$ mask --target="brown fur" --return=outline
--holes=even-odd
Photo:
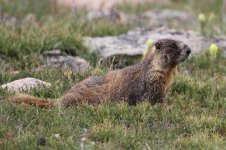
[[[57,103],[54,101],[49,101],[44,99],[38,98],[28,95],[19,94],[11,98],[12,99],[14,103],[23,103],[28,105],[32,105],[42,107],[40,108],[51,107],[53,106]]]
[[[108,100],[116,102],[122,100],[127,102],[130,104],[136,104],[139,102],[146,101],[146,100],[153,104],[158,103],[162,103],[167,92],[172,83],[177,71],[177,65],[188,57],[190,53],[190,48],[182,42],[169,39],[160,40],[153,44],[143,61],[138,64],[124,68],[125,69],[111,71],[104,76],[93,76],[86,79],[73,86],[59,101],[63,106],[67,107],[71,106],[75,106],[80,103],[85,102],[92,104],[98,104],[106,100]],[[42,107],[47,106],[54,106],[54,101],[47,101],[33,97],[27,96],[15,96],[11,98],[13,102],[21,103],[25,103],[31,105],[37,105]]]

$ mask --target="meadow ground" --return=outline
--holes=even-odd
[[[3,99],[14,94],[0,89],[0,149],[99,149],[225,149],[226,145],[226,60],[220,50],[215,60],[211,57],[207,49],[205,54],[190,59],[179,67],[179,74],[166,99],[167,104],[172,107],[169,109],[163,109],[159,104],[152,106],[147,103],[141,103],[135,106],[130,106],[125,103],[118,103],[106,102],[97,106],[82,104],[74,108],[66,109],[58,107],[50,109],[41,109],[36,107],[3,103]],[[59,11],[51,5],[47,5],[48,1],[35,1],[20,0],[13,2],[4,0],[0,0],[3,12],[22,20],[30,13],[35,15],[37,21],[27,24],[19,23],[11,25],[0,24],[0,56],[16,70],[20,70],[17,74],[0,70],[0,84],[7,83],[25,77],[33,77],[52,83],[52,88],[35,89],[25,92],[38,97],[57,99],[74,84],[87,77],[94,74],[103,74],[110,68],[97,66],[98,56],[88,53],[87,48],[82,43],[82,37],[87,36],[97,36],[118,35],[126,32],[130,29],[137,27],[137,25],[101,19],[86,24],[83,18],[86,12],[82,11],[76,15],[66,11],[61,10]],[[86,59],[94,67],[91,71],[84,74],[76,74],[66,75],[64,71],[60,69],[47,69],[36,71],[34,69],[42,64],[42,58],[39,56],[44,52],[55,48],[59,48],[72,55],[78,55]],[[157,6],[165,8],[185,9],[192,12],[196,15],[201,12],[207,13],[214,12],[218,18],[213,27],[221,30],[220,34],[225,35],[225,31],[222,30],[220,3],[211,4],[211,0],[204,1],[182,1],[172,0],[172,4]],[[127,13],[139,13],[153,8],[156,5],[148,4],[135,6],[128,4],[116,8]],[[219,34],[218,30],[213,30],[212,26],[206,29],[215,35]],[[199,27],[192,28],[199,33]],[[64,14],[70,14],[66,18]]]

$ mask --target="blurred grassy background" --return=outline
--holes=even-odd
[[[226,73],[226,62],[224,57],[220,53],[214,61],[208,53],[201,56],[193,58],[184,64],[180,66],[180,73],[172,88],[166,100],[168,104],[172,106],[172,109],[162,109],[160,105],[150,106],[149,104],[143,103],[136,106],[129,106],[124,103],[120,103],[116,104],[107,102],[96,107],[84,104],[72,109],[67,110],[59,108],[49,109],[45,110],[34,107],[28,107],[21,105],[6,104],[2,103],[1,99],[14,94],[0,88],[0,149],[35,149],[43,149],[36,143],[40,137],[47,137],[46,149],[77,149],[81,148],[82,144],[85,149],[156,149],[225,149],[226,145],[226,93],[225,95],[226,87],[225,79]],[[0,9],[1,17],[6,14],[8,23],[0,22],[0,58],[4,58],[7,62],[14,66],[20,72],[17,74],[0,70],[0,84],[2,84],[29,76],[44,80],[52,84],[51,88],[36,89],[25,92],[34,96],[57,99],[75,83],[91,75],[102,75],[110,68],[95,68],[89,72],[82,74],[77,73],[67,77],[62,69],[47,69],[39,71],[31,70],[37,67],[42,63],[40,56],[43,52],[57,48],[63,50],[67,53],[73,55],[78,55],[84,58],[88,61],[95,67],[97,57],[93,54],[88,53],[88,48],[83,45],[82,40],[83,36],[99,36],[118,35],[136,27],[142,27],[142,25],[122,23],[116,19],[111,20],[103,18],[87,22],[84,18],[88,12],[84,10],[73,11],[65,7],[56,5],[54,1],[42,0],[0,0]],[[208,16],[210,13],[214,13],[215,19],[209,23],[206,29],[209,35],[225,35],[225,31],[221,30],[223,25],[222,20],[222,0],[172,0],[165,4],[153,3],[148,2],[144,4],[134,5],[130,3],[115,6],[115,10],[127,13],[141,13],[148,10],[169,8],[187,11],[195,16],[202,12]],[[190,27],[200,33],[200,26]],[[60,138],[56,138],[55,134],[60,134]],[[185,25],[181,25],[182,30]],[[95,72],[95,69],[100,70]]]
[[[10,26],[10,23],[6,25],[1,23],[0,25],[1,33],[0,54],[10,57],[21,59],[22,56],[30,54],[34,52],[38,53],[55,48],[64,49],[74,55],[79,54],[84,56],[85,49],[82,45],[82,36],[96,36],[117,35],[125,32],[132,28],[136,27],[138,25],[124,23],[114,20],[99,19],[86,23],[88,22],[83,19],[87,12],[83,10],[72,11],[66,7],[60,6],[57,5],[54,0],[38,1],[40,0],[17,0],[13,1],[5,0],[0,0],[1,12],[17,19],[16,23]],[[114,9],[129,13],[140,13],[148,10],[170,8],[189,11],[191,13],[196,16],[203,11],[207,16],[211,13],[213,13],[215,18],[210,27],[214,26],[213,30],[222,34],[226,34],[221,30],[220,26],[224,26],[222,23],[222,4],[223,0],[211,1],[213,0],[203,0],[199,1],[191,0],[186,0],[180,1],[176,0],[172,0],[165,4],[153,3],[150,2],[142,4],[134,5],[130,3],[116,5]],[[190,27],[199,31],[199,27]],[[26,24],[27,19],[29,23]],[[208,30],[212,30],[209,27]],[[182,29],[183,25],[181,25]]]

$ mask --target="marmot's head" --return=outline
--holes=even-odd
[[[165,68],[174,66],[186,60],[191,52],[191,50],[187,45],[180,41],[169,39],[163,39],[155,42],[151,48],[149,50],[145,58],[145,60],[152,59],[152,61],[153,61],[162,67]]]

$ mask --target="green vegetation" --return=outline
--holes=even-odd
[[[106,102],[97,106],[83,104],[71,109],[66,109],[57,107],[52,109],[41,109],[36,107],[3,103],[2,99],[9,97],[14,94],[0,89],[0,149],[82,149],[80,148],[89,149],[225,149],[226,145],[226,71],[226,61],[220,51],[214,61],[207,51],[206,54],[191,59],[179,66],[179,74],[176,79],[166,100],[168,108],[162,108],[159,104],[152,106],[147,103],[141,103],[136,106],[130,106],[125,103],[118,103]],[[78,13],[66,11],[65,9],[58,11],[55,5],[47,5],[52,2],[46,0],[42,1],[36,0],[20,0],[14,1],[4,0],[0,0],[0,4],[3,8],[3,12],[9,14],[17,19],[17,23],[12,25],[0,23],[0,56],[7,60],[15,69],[21,71],[17,74],[0,70],[0,85],[18,79],[25,77],[33,77],[52,83],[52,88],[34,89],[25,93],[44,98],[57,99],[75,83],[91,75],[98,74],[103,74],[110,68],[94,68],[89,72],[85,74],[78,74],[66,75],[64,70],[58,69],[47,69],[39,71],[33,70],[43,62],[40,56],[43,52],[57,48],[64,50],[67,54],[78,55],[88,60],[95,67],[96,58],[95,54],[88,53],[87,48],[82,43],[83,36],[95,36],[118,35],[127,31],[136,25],[123,23],[115,19],[111,20],[103,19],[99,19],[87,22],[84,17],[87,12],[83,11]],[[174,2],[162,7],[192,10],[197,15],[201,12],[207,14],[214,11],[219,22],[216,22],[210,26],[206,26],[206,30],[212,30],[211,26],[220,30],[220,12],[215,11],[221,3],[216,3],[209,5],[212,1],[208,0],[205,1],[185,0],[179,2],[179,6],[175,5],[179,1],[173,0]],[[129,13],[136,12],[140,13],[158,6],[159,3],[147,8],[148,5],[142,5],[134,6],[129,4],[122,6],[115,7]],[[29,14],[35,15],[35,19],[29,22],[23,23],[24,18]],[[42,140],[46,141],[45,146],[42,145]],[[214,35],[219,34],[215,32],[210,32]],[[197,3],[196,7],[192,7]]]
[[[12,149],[16,145],[18,149],[31,149],[35,147],[39,138],[43,136],[47,138],[45,147],[53,149],[69,148],[75,148],[80,149],[81,145],[87,148],[108,148],[112,149],[116,148],[137,149],[147,148],[162,149],[223,149],[226,145],[226,116],[225,112],[226,106],[225,100],[226,81],[222,79],[226,72],[226,61],[219,57],[212,68],[209,55],[205,55],[200,57],[192,59],[180,67],[180,74],[175,82],[167,99],[167,103],[171,109],[164,109],[159,105],[152,106],[147,103],[142,103],[136,106],[130,106],[125,103],[113,103],[109,102],[96,106],[84,104],[72,109],[55,108],[53,109],[41,109],[34,107],[2,103],[0,107],[1,124],[0,129],[1,145]],[[9,81],[28,76],[40,78],[52,83],[53,87],[46,89],[34,90],[28,93],[39,97],[52,98],[57,98],[65,92],[75,82],[91,74],[82,75],[74,75],[69,78],[62,72],[56,76],[53,76],[55,70],[46,70],[41,72],[25,72],[21,73],[16,76],[11,76],[7,74],[2,76],[0,80]],[[10,93],[1,90],[2,94],[7,95]],[[56,138],[56,133],[61,136]],[[7,138],[8,134],[12,135]]]

